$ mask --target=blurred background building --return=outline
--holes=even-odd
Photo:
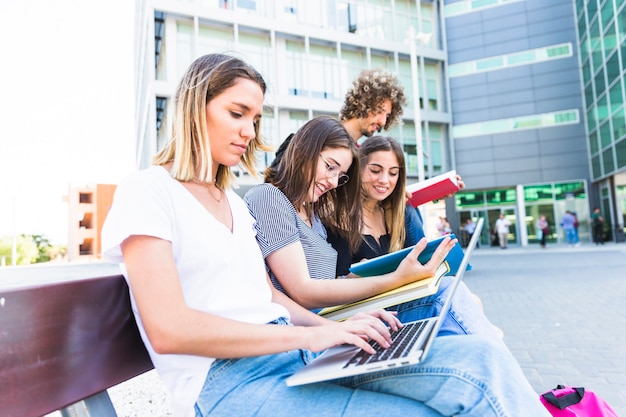
[[[535,220],[543,213],[557,231],[552,240],[564,241],[558,225],[566,209],[579,215],[581,241],[590,241],[589,215],[593,206],[599,206],[607,220],[607,239],[623,239],[626,204],[626,129],[624,119],[626,40],[626,14],[624,0],[445,0],[324,0],[136,0],[136,129],[135,144],[137,169],[149,166],[151,157],[168,139],[175,86],[187,66],[199,55],[214,52],[235,53],[262,72],[269,86],[262,124],[264,138],[275,147],[310,118],[324,114],[336,116],[353,79],[364,68],[383,68],[398,74],[409,100],[401,123],[387,133],[402,143],[407,158],[409,182],[456,168],[468,187],[451,199],[423,210],[444,210],[456,232],[467,217],[484,217],[491,226],[502,211],[513,223],[509,244],[527,245],[536,241]],[[241,171],[241,193],[258,180]],[[271,163],[273,154],[260,155],[261,166]],[[488,227],[482,243],[489,243]],[[423,158],[423,170],[417,165]]]

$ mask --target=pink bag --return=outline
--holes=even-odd
[[[559,385],[555,388],[540,395],[540,400],[553,417],[618,417],[617,415],[606,402],[592,391],[579,387],[574,387]]]

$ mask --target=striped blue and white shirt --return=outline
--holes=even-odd
[[[312,227],[308,226],[298,215],[293,205],[281,190],[270,184],[265,183],[254,187],[246,193],[244,200],[247,204],[250,212],[255,219],[255,225],[257,233],[256,238],[265,259],[272,253],[295,242],[300,242],[305,254],[309,275],[313,279],[336,279],[336,269],[337,253],[327,241],[327,232],[318,216],[314,215],[311,220]],[[269,267],[265,263],[272,281],[279,290],[286,293]]]

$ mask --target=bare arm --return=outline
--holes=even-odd
[[[148,337],[156,353],[189,354],[221,358],[231,358],[260,355],[301,348],[319,351],[335,345],[346,343],[355,345],[371,352],[371,347],[365,341],[368,337],[386,345],[389,339],[388,330],[381,321],[371,316],[349,322],[337,323],[326,321],[324,325],[311,327],[249,324],[213,315],[191,308],[185,303],[174,261],[170,242],[150,236],[131,236],[122,243],[122,251],[134,297]],[[276,296],[283,302],[282,296]]]
[[[303,248],[300,242],[295,242],[272,253],[266,258],[266,262],[289,296],[299,304],[307,308],[318,308],[354,302],[398,287],[405,284],[434,275],[437,268],[445,258],[454,245],[456,241],[446,238],[434,253],[428,263],[423,265],[416,259],[426,245],[426,240],[422,239],[416,246],[405,258],[396,271],[388,274],[364,279],[311,279],[309,273]]]

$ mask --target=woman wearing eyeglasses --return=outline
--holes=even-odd
[[[353,279],[336,279],[337,253],[327,241],[327,234],[323,222],[345,232],[345,238],[354,249],[359,247],[362,229],[360,165],[357,148],[341,123],[334,118],[321,116],[308,122],[297,131],[277,164],[265,171],[265,183],[252,188],[244,198],[256,222],[257,240],[264,256],[273,284],[301,305],[312,310],[357,301],[434,274],[436,269],[454,245],[454,241],[446,238],[426,265],[417,262],[417,256],[425,246],[425,242],[419,243],[394,272],[365,280]]]

